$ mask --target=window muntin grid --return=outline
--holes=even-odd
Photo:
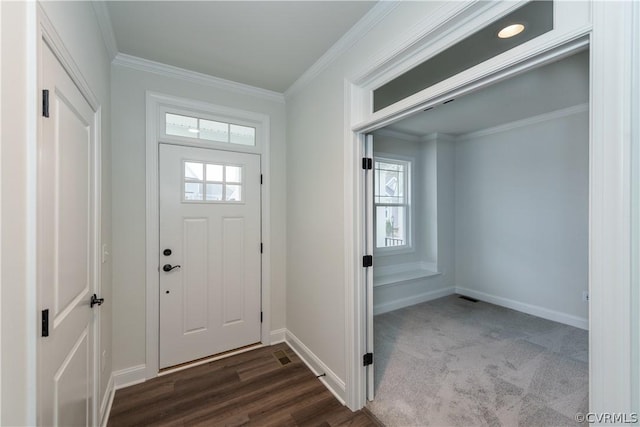
[[[243,182],[244,168],[240,165],[234,165],[214,163],[209,163],[187,160],[183,161],[183,202],[218,203],[239,203],[243,202]]]
[[[176,136],[190,138],[202,141],[206,141],[226,143],[239,145],[252,146],[256,146],[256,128],[227,122],[217,121],[167,112],[165,115],[165,134],[171,136]]]
[[[374,169],[374,198],[375,234],[376,249],[380,250],[410,248],[410,196],[409,192],[410,186],[410,161],[381,158],[376,158]]]

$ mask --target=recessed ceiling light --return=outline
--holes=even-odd
[[[525,27],[523,24],[514,24],[507,26],[498,32],[498,37],[502,39],[510,38],[519,34],[524,31]]]
[[[189,128],[188,131],[192,133],[199,133],[200,131],[199,129],[191,128]]]

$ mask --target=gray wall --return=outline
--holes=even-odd
[[[455,212],[456,286],[508,300],[531,305],[583,319],[588,318],[588,305],[582,301],[582,292],[588,290],[588,112],[576,114],[486,135],[466,138],[455,144]]]

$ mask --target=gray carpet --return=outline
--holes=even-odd
[[[472,303],[453,295],[374,317],[376,398],[366,406],[387,426],[562,426],[577,425],[573,418],[577,412],[588,413],[588,335],[586,331],[483,302]]]

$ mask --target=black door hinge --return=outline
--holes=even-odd
[[[49,309],[42,310],[41,325],[41,336],[44,337],[48,337],[49,335],[49,311]]]
[[[366,255],[364,256],[363,257],[363,267],[369,267],[373,266],[373,256],[371,255]]]
[[[373,169],[373,162],[372,158],[363,158],[362,161],[362,168],[365,170],[369,170]]]
[[[368,353],[364,355],[363,356],[363,366],[368,366],[373,364],[373,353]]]
[[[263,182],[263,176],[261,173],[260,178],[260,183],[262,186]]]
[[[260,322],[263,323],[263,312],[261,312],[260,315]]]
[[[43,90],[42,93],[42,113],[43,117],[49,117],[49,90]]]
[[[260,246],[260,253],[263,253],[263,243],[261,243]]]

